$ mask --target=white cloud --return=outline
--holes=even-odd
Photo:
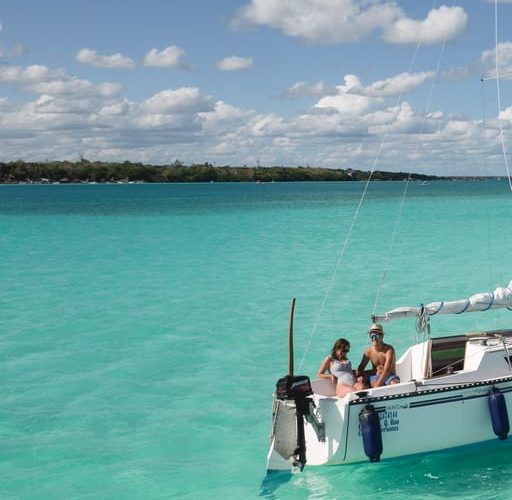
[[[13,66],[0,66],[0,82],[14,85],[19,84],[35,83],[47,81],[57,78],[62,78],[66,73],[62,70],[49,70],[46,66],[38,65],[32,65],[27,67]]]
[[[213,131],[218,127],[223,127],[226,132],[233,126],[235,127],[241,122],[254,114],[252,111],[244,111],[237,107],[228,104],[223,101],[217,101],[208,111],[199,113],[204,121],[206,127],[210,127]]]
[[[344,84],[336,87],[338,93],[335,95],[324,96],[315,104],[314,108],[332,109],[345,115],[345,116],[355,118],[366,112],[372,106],[372,100],[366,96],[350,92],[354,89],[362,89],[361,80],[355,75],[346,75],[344,78]]]
[[[301,81],[295,83],[283,92],[283,97],[293,99],[312,96],[316,97],[338,93],[335,88],[323,82],[318,82],[311,84]]]
[[[503,42],[498,44],[497,48],[498,54],[498,69],[500,76],[510,76],[512,72],[512,42]],[[494,78],[496,75],[496,49],[492,49],[483,52],[480,59],[482,73],[487,77]]]
[[[366,87],[355,86],[348,91],[351,93],[375,97],[386,97],[402,95],[410,92],[422,84],[427,80],[435,77],[435,71],[424,71],[426,72],[414,73],[405,72],[390,78],[374,82]]]
[[[250,58],[246,58],[235,56],[231,56],[223,59],[217,63],[217,69],[224,71],[232,71],[247,70],[253,66],[253,60]]]
[[[135,63],[131,58],[124,56],[119,53],[114,53],[116,54],[106,56],[97,54],[96,51],[85,48],[80,50],[76,56],[76,60],[79,62],[97,67],[119,69],[132,69],[135,67]]]
[[[172,133],[180,138],[180,141],[187,142],[195,142],[195,134],[201,133],[201,122],[197,115],[189,114],[145,114],[143,113],[132,117],[130,124],[139,135],[143,136],[144,132],[151,130],[157,135],[151,140],[162,142],[166,139],[158,134],[159,130],[165,133]]]
[[[213,100],[209,97],[202,94],[198,88],[194,87],[184,87],[176,90],[165,90],[158,93],[144,102],[144,107],[147,112],[154,114],[198,113],[210,110],[213,106]]]
[[[88,116],[93,106],[91,100],[87,98],[81,98],[70,100],[43,94],[34,103],[34,113],[43,116],[48,116],[58,114],[62,114],[83,115]]]
[[[432,9],[424,20],[418,21],[406,18],[397,19],[394,23],[384,28],[383,40],[395,44],[408,44],[421,42],[423,44],[435,44],[453,40],[459,37],[465,29],[468,21],[468,17],[465,11],[460,7],[451,7],[441,6],[437,9]]]
[[[19,56],[25,53],[27,49],[26,48],[22,43],[16,42],[11,48],[7,48],[7,49],[0,47],[0,60],[4,60],[11,59],[15,57]]]
[[[499,115],[499,119],[508,121],[511,125],[512,123],[512,106],[501,111]]]
[[[249,4],[242,8],[235,20],[235,24],[247,23],[267,26],[279,29],[287,35],[300,37],[311,42],[320,43],[339,43],[356,41],[364,37],[384,23],[391,22],[399,16],[402,11],[394,4],[385,4],[371,5],[365,10],[361,8],[358,1],[354,0],[298,0],[283,2],[277,2],[273,0],[252,0]]]
[[[344,84],[336,87],[337,95],[327,95],[318,100],[313,108],[324,113],[330,110],[343,116],[344,119],[348,119],[359,129],[361,122],[371,123],[385,112],[386,122],[393,122],[392,112],[388,106],[388,98],[402,97],[423,83],[427,80],[435,77],[435,72],[430,72],[410,73],[406,72],[383,80],[374,82],[367,86],[363,86],[361,81],[357,75],[345,75]],[[405,112],[402,108],[402,118]]]
[[[385,41],[392,44],[415,43],[421,42],[427,44],[438,43],[444,40],[453,40],[461,35],[467,24],[467,15],[461,7],[441,7],[430,11],[425,19],[419,21],[408,18],[395,1],[375,0],[362,2],[358,0],[294,0],[278,2],[274,0],[253,0],[241,9],[233,22],[234,27],[246,24],[255,24],[279,29],[288,36],[300,37],[309,42],[331,44],[356,42],[376,30],[381,30]]]
[[[111,97],[119,94],[122,88],[120,84],[107,82],[96,85],[87,80],[75,78],[69,78],[67,79],[36,83],[27,86],[24,90],[34,93],[42,93],[52,95],[64,96],[65,95],[70,96],[74,95],[84,97],[89,96]]]
[[[58,102],[60,111],[74,107],[72,101],[94,99],[98,101],[109,101],[117,97],[122,92],[122,87],[119,83],[111,82],[106,82],[95,84],[88,80],[71,77],[63,70],[52,70],[42,65],[32,65],[27,67],[11,66],[0,66],[0,82],[20,87],[21,92],[45,96],[46,103],[52,100],[53,105]],[[52,98],[62,98],[56,101]],[[92,111],[96,106],[91,106]]]
[[[144,65],[149,67],[172,68],[180,68],[185,69],[189,68],[189,64],[182,60],[186,52],[182,48],[172,45],[174,46],[169,46],[159,52],[156,48],[153,48],[147,52],[144,58]]]
[[[100,109],[98,113],[99,115],[116,116],[126,115],[130,112],[131,108],[131,103],[126,99],[121,100],[123,101],[116,102],[113,104],[104,106]]]
[[[311,91],[320,94],[312,107],[287,117],[276,113],[258,113],[253,110],[240,108],[205,94],[197,87],[170,88],[154,94],[147,99],[127,100],[119,84],[106,82],[95,83],[40,66],[27,67],[0,67],[0,80],[38,94],[33,100],[20,104],[18,98],[10,101],[0,97],[0,133],[3,137],[2,154],[6,160],[21,157],[28,160],[75,158],[80,151],[89,159],[113,160],[126,159],[151,163],[173,162],[177,157],[186,162],[213,161],[219,164],[241,165],[255,163],[258,158],[264,164],[304,165],[364,168],[373,160],[382,139],[386,153],[379,158],[378,170],[411,170],[416,172],[445,173],[448,165],[452,172],[469,164],[478,164],[481,155],[493,153],[498,137],[497,121],[488,120],[484,130],[479,123],[463,116],[447,116],[436,109],[425,115],[407,101],[397,102],[397,95],[415,88],[433,76],[432,72],[404,73],[364,84],[358,75],[347,75],[332,95],[322,95],[321,91],[328,89],[328,84],[296,85],[295,92]],[[507,125],[507,132],[512,129],[512,107],[500,115]],[[466,163],[456,163],[459,153]]]
[[[57,143],[67,142],[71,143],[77,130],[82,131],[88,127],[87,118],[84,119],[90,111],[90,107],[86,107],[85,103],[56,101],[51,96],[40,96],[36,101],[23,104],[19,109],[6,113],[0,121],[0,127],[8,126],[12,133],[21,133],[35,138],[31,148],[33,148],[33,154],[38,155],[37,148],[44,150],[47,146],[39,143],[39,139],[46,139],[50,141],[50,147]]]
[[[475,72],[475,68],[472,66],[467,67],[455,67],[449,68],[441,73],[441,78],[445,80],[452,81],[462,80],[470,78]]]
[[[412,134],[418,133],[421,131],[426,132],[425,127],[426,121],[424,117],[416,114],[410,104],[403,101],[400,105],[391,107],[373,114],[370,114],[367,118],[368,128],[368,132],[374,134],[403,134],[407,133]]]

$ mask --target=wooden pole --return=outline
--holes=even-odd
[[[288,375],[292,378],[294,371],[294,363],[293,340],[293,327],[294,311],[295,303],[296,299],[294,297],[292,300],[290,313],[289,330],[288,345],[289,349],[288,364]]]

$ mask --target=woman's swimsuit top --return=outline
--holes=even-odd
[[[352,374],[352,368],[350,360],[342,360],[342,361],[332,358],[331,357],[330,373],[338,378],[341,378],[343,374],[348,373]]]

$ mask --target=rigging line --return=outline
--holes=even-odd
[[[499,123],[501,147],[505,165],[509,189],[512,193],[512,184],[506,149],[503,126],[502,119],[500,118],[501,110],[501,94],[500,79],[499,62],[498,39],[499,39],[498,32],[499,28],[498,23],[498,0],[495,0],[494,10],[495,32],[495,67],[496,89],[497,94],[498,116],[497,118]],[[509,230],[508,225],[507,228]]]
[[[374,315],[379,304],[384,284],[389,269],[389,265],[402,215],[409,186],[411,173],[411,165],[408,170],[406,180],[392,234],[385,261],[384,268],[376,295],[372,311],[372,316]],[[427,114],[430,108],[431,102],[435,88],[437,84],[441,60],[442,60],[447,40],[446,34],[443,39],[443,43],[440,50],[435,72],[435,78],[431,86],[424,111],[424,113],[417,138],[415,152],[418,152],[421,139],[427,119]],[[452,6],[457,2],[454,0]]]
[[[492,249],[491,240],[492,242],[491,233],[490,212],[487,203],[486,206],[487,232],[487,241],[488,269],[487,268],[489,288],[490,290],[492,287]],[[481,78],[481,95],[482,117],[482,136],[485,142],[487,131],[486,126],[487,120],[485,102],[485,91],[484,80]],[[490,172],[489,167],[489,163],[487,159],[487,154],[484,157],[484,164],[486,176],[489,176]],[[485,181],[487,196],[489,196],[489,185],[487,179]],[[496,317],[494,317],[494,324],[496,328]],[[498,274],[502,277],[502,271]]]
[[[500,139],[507,175],[509,187],[510,191],[512,191],[512,182],[508,163],[507,154],[504,137],[504,133],[502,121],[500,117],[501,111],[500,79],[498,60],[498,0],[495,0],[495,62],[496,84],[497,95],[498,113],[498,120],[500,132]]]
[[[313,338],[315,334],[329,296],[332,290],[336,276],[342,261],[354,227],[359,215],[363,203],[366,197],[369,185],[371,181],[382,152],[386,136],[384,135],[381,139],[377,152],[372,163],[372,167],[359,201],[350,226],[339,254],[330,280],[323,298],[321,304],[320,308],[307,341],[299,366],[299,371],[301,370],[306,356],[309,350]],[[422,45],[420,40],[416,45],[414,52],[408,67],[408,71],[411,71],[415,63],[419,50]],[[396,100],[395,107],[400,104],[406,91],[401,90]],[[437,4],[437,0],[433,0],[432,9]]]

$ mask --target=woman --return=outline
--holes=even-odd
[[[350,350],[350,344],[346,339],[340,338],[335,343],[332,349],[332,353],[324,359],[317,373],[318,378],[330,379],[336,388],[336,397],[343,397],[347,394],[356,390],[360,390],[365,387],[360,381],[356,383],[352,369],[350,360],[348,360],[347,355]]]

